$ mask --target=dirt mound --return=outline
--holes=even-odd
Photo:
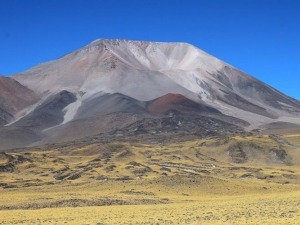
[[[168,94],[148,102],[147,103],[147,110],[152,113],[165,114],[172,110],[175,110],[185,112],[190,112],[209,113],[215,113],[219,114],[220,112],[217,110],[211,107],[207,106],[203,104],[197,103],[179,94],[175,94],[169,93],[171,94]]]

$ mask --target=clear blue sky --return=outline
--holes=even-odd
[[[294,0],[155,0],[16,0],[0,0],[0,74],[8,75],[25,70],[39,63],[55,59],[89,43],[95,39],[102,38],[121,38],[137,40],[176,42],[188,42],[265,82],[285,93],[300,100],[300,0]]]

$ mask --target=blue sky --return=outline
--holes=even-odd
[[[0,0],[0,74],[8,75],[23,71],[39,63],[55,59],[60,57],[99,38],[120,38],[138,40],[177,42],[188,42],[259,79],[295,98],[300,99],[300,0],[294,0],[138,0],[8,0]]]

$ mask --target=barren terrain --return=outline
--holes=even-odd
[[[0,224],[167,224],[297,224],[300,219],[299,205],[300,201],[300,135],[293,134],[284,136],[268,135],[239,135],[220,138],[210,138],[170,143],[157,143],[121,141],[105,142],[98,142],[73,146],[56,146],[37,149],[20,149],[0,154]]]

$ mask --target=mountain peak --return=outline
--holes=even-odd
[[[58,117],[57,121],[64,121],[57,127],[67,127],[70,123],[79,124],[79,130],[83,129],[88,130],[91,125],[89,121],[80,122],[82,112],[89,112],[88,120],[96,118],[103,114],[103,109],[116,109],[113,105],[122,103],[122,107],[112,111],[108,110],[107,123],[126,121],[127,125],[140,119],[156,113],[160,115],[171,109],[180,110],[185,113],[190,110],[195,115],[213,114],[215,118],[223,119],[227,122],[239,124],[244,128],[248,124],[247,129],[257,128],[261,125],[279,121],[299,123],[300,103],[279,92],[267,85],[191,45],[183,43],[136,41],[121,39],[98,39],[84,47],[57,60],[37,66],[20,74],[13,76],[18,82],[34,91],[41,99],[38,105],[42,105],[63,91],[67,91],[72,97],[72,102],[64,99],[58,102],[68,102],[59,109]],[[113,96],[116,92],[131,99],[130,104],[126,101],[104,96]],[[126,110],[130,105],[134,105],[133,109],[140,109],[134,116],[127,113],[133,113],[134,110]],[[95,121],[101,127],[108,127],[105,122]],[[93,131],[101,132],[97,125]],[[29,109],[36,112],[31,115],[37,115],[37,109]],[[148,104],[148,111],[143,107]],[[63,128],[50,128],[54,130]]]
[[[190,44],[182,42],[156,42],[132,40],[120,39],[98,39],[79,50],[79,53],[84,54],[109,54],[132,67],[143,70],[147,69],[160,71],[165,70],[200,70],[214,72],[222,68],[227,64],[210,55],[194,46]]]
[[[139,40],[121,39],[115,39],[103,38],[99,38],[89,43],[88,45],[103,44],[111,44],[115,45],[122,44],[127,44],[129,43],[138,45],[147,44],[151,44],[149,43],[156,44],[161,44],[174,45],[183,44],[181,45],[186,45],[194,47],[196,47],[186,42],[171,42],[153,41],[147,41]]]

